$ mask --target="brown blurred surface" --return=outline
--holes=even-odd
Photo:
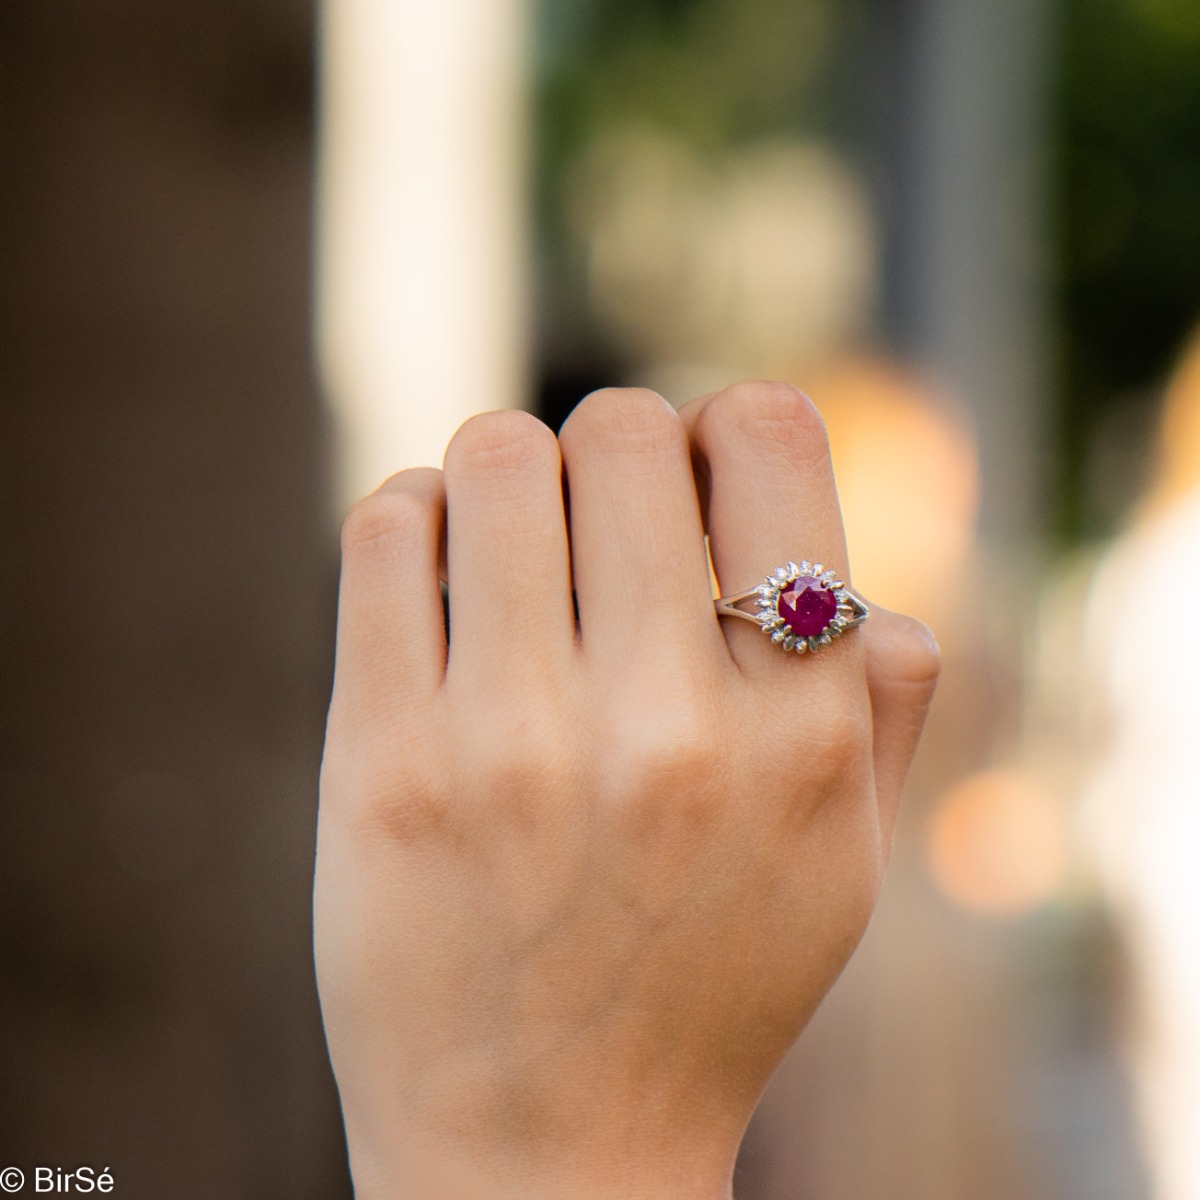
[[[0,353],[4,433],[0,447],[2,716],[0,898],[0,1161],[112,1168],[118,1195],[133,1197],[332,1197],[347,1194],[341,1136],[311,975],[309,900],[317,765],[329,662],[334,561],[325,508],[326,430],[310,366],[311,12],[278,2],[8,0],[0,12],[3,70],[0,74]]]

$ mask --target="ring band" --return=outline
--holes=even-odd
[[[757,587],[735,595],[717,598],[714,602],[717,616],[733,616],[754,622],[776,645],[799,654],[815,652],[866,620],[870,614],[867,605],[830,570],[806,560],[800,563],[790,562],[777,568]],[[736,606],[752,599],[758,611],[750,612]]]

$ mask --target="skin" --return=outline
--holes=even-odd
[[[528,413],[489,413],[466,422],[448,447],[443,468],[402,471],[354,508],[344,527],[336,676],[323,766],[315,894],[315,946],[320,995],[358,1198],[729,1198],[736,1150],[764,1086],[859,942],[876,901],[902,787],[939,671],[936,645],[920,623],[873,607],[870,621],[810,658],[781,653],[751,623],[715,618],[704,546],[706,529],[724,592],[746,589],[789,558],[819,561],[850,577],[825,429],[807,397],[785,384],[752,382],[694,401],[678,413],[652,392],[613,388],[585,398],[557,437]],[[438,574],[449,579],[452,639],[445,640]]]

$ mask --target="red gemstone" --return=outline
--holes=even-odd
[[[825,588],[818,579],[802,576],[784,586],[779,595],[778,602],[778,613],[795,634],[803,638],[816,637],[824,632],[836,615],[837,609],[837,599],[835,593]]]

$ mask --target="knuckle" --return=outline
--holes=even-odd
[[[676,735],[645,738],[611,757],[608,778],[608,794],[602,798],[608,818],[623,837],[639,843],[686,845],[708,836],[721,817],[727,789],[719,779],[722,767],[712,739],[676,731]]]
[[[395,754],[349,753],[327,750],[320,772],[320,798],[322,818],[336,822],[370,841],[383,837],[398,843],[413,843],[435,835],[444,828],[452,811],[449,794],[441,781],[445,774],[430,769],[417,754],[404,755],[404,769],[398,769]]]
[[[610,780],[620,798],[640,801],[650,797],[684,799],[708,790],[721,769],[722,757],[713,723],[696,711],[681,707],[673,711],[663,706],[656,708],[652,719],[637,719],[636,714],[622,725],[619,744],[612,749],[610,760],[614,765]]]
[[[411,491],[393,489],[373,493],[354,504],[343,522],[341,540],[343,554],[348,557],[364,553],[383,544],[406,543],[422,535],[429,527],[431,520],[431,506],[429,500]]]
[[[852,701],[832,704],[828,733],[828,745],[841,762],[856,763],[868,755],[871,747],[872,731],[870,712],[864,697],[856,696]]]
[[[535,416],[522,410],[505,410],[479,414],[466,421],[452,438],[445,455],[445,470],[450,473],[517,475],[532,467],[551,464],[558,458],[557,444],[553,432]]]
[[[485,736],[477,737],[471,749],[472,772],[481,785],[481,790],[502,805],[511,807],[514,803],[522,807],[538,802],[542,797],[560,795],[566,788],[564,757],[552,739],[525,722],[508,725],[495,721]]]
[[[941,662],[940,653],[931,646],[911,649],[904,678],[916,700],[928,705],[931,701],[941,675]]]
[[[904,674],[907,680],[923,690],[932,691],[940,678],[942,666],[941,653],[931,634],[923,634],[915,630],[907,640]]]
[[[864,700],[856,695],[851,697],[835,693],[828,698],[823,709],[823,719],[809,728],[803,752],[815,775],[835,791],[846,782],[857,781],[870,756],[872,739],[872,727],[869,709]]]
[[[823,420],[810,399],[798,388],[786,382],[753,380],[734,384],[708,403],[698,419],[702,434],[709,441],[742,438],[805,460],[819,460],[828,456],[828,438]]]
[[[686,435],[678,415],[662,397],[647,388],[606,388],[591,393],[580,402],[564,424],[559,436],[566,446],[579,442],[609,450],[657,452],[666,449],[676,449],[686,444]]]
[[[453,823],[454,809],[448,796],[442,790],[409,788],[400,792],[384,795],[382,802],[372,811],[372,818],[367,825],[368,836],[377,833],[396,845],[410,845],[427,844],[443,835]]]
[[[878,624],[867,632],[870,646],[867,657],[869,682],[873,688],[897,689],[909,695],[916,702],[928,702],[936,688],[941,672],[941,654],[932,634],[924,624],[913,618],[880,610]]]

